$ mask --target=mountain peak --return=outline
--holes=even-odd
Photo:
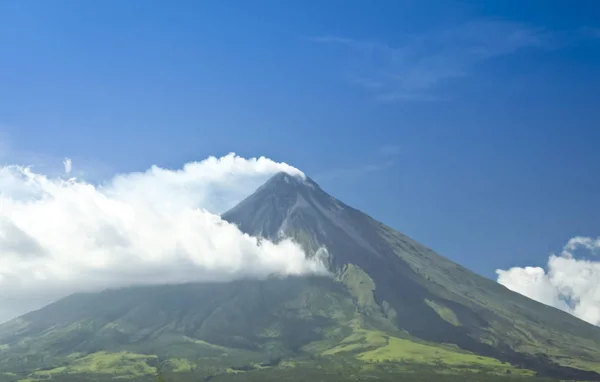
[[[340,203],[323,191],[310,177],[280,172],[272,177],[252,194],[230,210],[223,214],[223,219],[237,224],[242,231],[253,235],[260,235],[272,240],[276,240],[287,234],[300,230],[312,232],[319,229],[322,225],[322,220],[334,218],[333,214],[342,209]]]
[[[282,173],[278,173],[236,206],[222,215],[223,219],[238,226],[242,232],[255,236],[261,236],[270,240],[277,241],[285,237],[292,237],[301,242],[307,253],[315,252],[320,248],[327,248],[333,260],[333,266],[339,268],[348,263],[358,261],[355,257],[367,258],[378,255],[377,250],[370,242],[370,237],[376,235],[372,221],[369,217],[341,202],[325,192],[310,178]]]
[[[288,189],[294,189],[299,190],[305,188],[315,190],[320,190],[318,184],[308,177],[303,174],[292,174],[282,171],[273,176],[256,191],[258,192],[262,191],[276,192],[277,190]]]

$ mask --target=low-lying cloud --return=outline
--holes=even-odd
[[[68,293],[135,284],[199,281],[220,281],[244,278],[263,278],[273,274],[293,275],[325,272],[323,265],[315,260],[307,259],[302,249],[294,242],[285,240],[276,244],[243,234],[237,227],[222,220],[219,215],[249,194],[270,176],[281,171],[300,176],[305,175],[296,168],[264,158],[245,159],[232,154],[219,158],[211,157],[200,162],[189,163],[175,171],[154,166],[144,172],[121,174],[102,185],[95,185],[75,178],[61,177],[51,178],[21,166],[0,167],[0,322]],[[65,173],[69,174],[74,164],[65,160]]]
[[[568,242],[559,255],[552,254],[549,258],[546,271],[540,267],[515,267],[508,270],[497,270],[499,283],[514,291],[545,304],[561,309],[589,323],[600,326],[600,262],[581,258],[576,258],[575,253],[583,250],[589,252],[593,255],[600,252],[600,238],[580,237],[575,237]]]

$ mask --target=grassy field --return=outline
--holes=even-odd
[[[123,351],[111,353],[102,351],[86,355],[72,354],[64,365],[23,375],[5,373],[0,375],[0,381],[15,382],[52,380],[92,380],[125,379],[134,381],[141,379],[149,381],[156,377],[159,369],[163,373],[165,381],[187,380],[195,376],[196,380],[208,379],[217,381],[234,380],[232,376],[240,374],[251,379],[260,376],[267,378],[276,375],[293,381],[296,374],[310,370],[321,373],[320,380],[334,380],[334,377],[351,379],[372,378],[379,379],[396,374],[416,378],[422,374],[443,376],[449,380],[450,376],[463,376],[463,380],[478,380],[474,378],[505,376],[526,378],[535,375],[531,370],[520,369],[491,358],[479,356],[448,345],[429,344],[392,336],[378,330],[369,330],[356,326],[351,334],[340,341],[315,344],[306,348],[311,352],[295,358],[266,362],[256,362],[232,358],[229,365],[224,362],[211,362],[211,358],[192,359],[179,357],[161,359],[157,356]],[[202,341],[197,346],[212,347],[210,343]],[[220,351],[227,352],[227,348],[216,346]]]
[[[357,359],[367,363],[376,364],[384,362],[408,365],[429,365],[448,373],[461,373],[465,371],[487,372],[497,374],[504,374],[508,372],[515,375],[532,376],[534,372],[524,369],[519,369],[492,358],[479,356],[450,346],[425,344],[405,339],[393,337],[379,331],[372,331],[359,329],[345,339],[337,346],[322,352],[323,355],[333,355],[343,353],[352,354]]]
[[[107,374],[115,376],[128,377],[133,377],[156,374],[156,368],[149,365],[149,363],[157,358],[156,356],[131,353],[127,352],[110,353],[104,352],[98,352],[74,360],[67,366],[61,366],[53,369],[37,371],[31,374],[31,377],[48,378],[64,374]]]

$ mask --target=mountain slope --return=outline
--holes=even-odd
[[[69,357],[104,352],[114,353],[124,351],[134,354],[152,354],[168,359],[210,359],[214,364],[214,357],[220,357],[219,363],[228,366],[242,365],[248,362],[267,362],[272,358],[289,356],[300,347],[322,337],[312,329],[333,330],[353,317],[354,307],[351,297],[342,285],[325,278],[288,278],[259,281],[248,280],[228,283],[197,283],[126,288],[86,294],[75,294],[38,311],[27,314],[0,327],[0,341],[6,348],[0,347],[0,370],[24,371],[68,365]],[[312,311],[322,312],[313,315]]]
[[[330,255],[330,267],[336,273],[342,272],[349,263],[363,270],[374,282],[374,298],[380,308],[391,307],[396,313],[395,319],[397,326],[420,338],[436,342],[453,343],[471,351],[530,365],[537,362],[530,354],[543,353],[563,364],[587,365],[600,361],[600,329],[558,310],[536,302],[509,290],[493,281],[480,276],[446,259],[406,236],[333,198],[322,190],[314,181],[280,173],[275,176],[253,194],[223,215],[224,219],[237,224],[242,231],[275,240],[284,236],[292,236],[301,240],[307,249],[315,249],[322,245],[326,246]],[[600,365],[591,366],[600,371]]]
[[[303,368],[348,376],[363,373],[378,376],[422,366],[448,374],[478,371],[499,375],[510,372],[512,376],[534,374],[573,379],[600,380],[600,337],[600,330],[565,313],[525,298],[442,257],[431,250],[328,195],[315,182],[281,173],[272,178],[241,203],[223,215],[224,219],[238,225],[242,231],[277,241],[284,237],[293,237],[305,248],[309,256],[323,256],[333,277],[297,277],[239,281],[228,283],[200,283],[124,288],[96,293],[74,295],[0,326],[0,381],[88,375],[127,376],[134,378],[151,378],[159,369],[193,373],[194,377],[221,378],[232,373]]]
[[[366,372],[384,377],[399,371],[394,364],[401,356],[404,367],[411,371],[416,367],[427,366],[428,373],[434,370],[452,374],[473,370],[492,376],[509,372],[516,376],[533,375],[531,371],[510,366],[492,358],[483,357],[448,346],[423,342],[389,326],[387,331],[373,329],[386,321],[382,315],[359,312],[354,298],[342,283],[326,278],[293,277],[260,281],[250,280],[216,284],[195,283],[191,284],[126,288],[88,294],[75,294],[0,327],[0,381],[12,381],[46,379],[99,380],[116,376],[151,381],[159,368],[178,374],[172,380],[180,380],[182,371],[191,373],[194,380],[243,372],[263,371],[272,368],[285,375],[295,375],[291,370],[321,370],[339,380]],[[385,362],[382,370],[367,367]]]

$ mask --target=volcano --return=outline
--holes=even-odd
[[[445,258],[407,236],[332,197],[308,177],[279,173],[221,217],[246,233],[276,242],[288,237],[298,242],[309,256],[319,256],[331,274],[327,277],[313,276],[244,280],[225,283],[195,283],[130,287],[72,295],[0,326],[0,381],[14,381],[26,378],[97,378],[112,378],[117,376],[150,380],[159,372],[221,380],[259,376],[263,379],[292,370],[318,370],[342,378],[358,378],[364,375],[379,378],[411,370],[439,371],[443,375],[472,375],[473,369],[491,376],[509,374],[515,378],[551,377],[563,379],[600,380],[600,329],[559,310],[524,297]]]

